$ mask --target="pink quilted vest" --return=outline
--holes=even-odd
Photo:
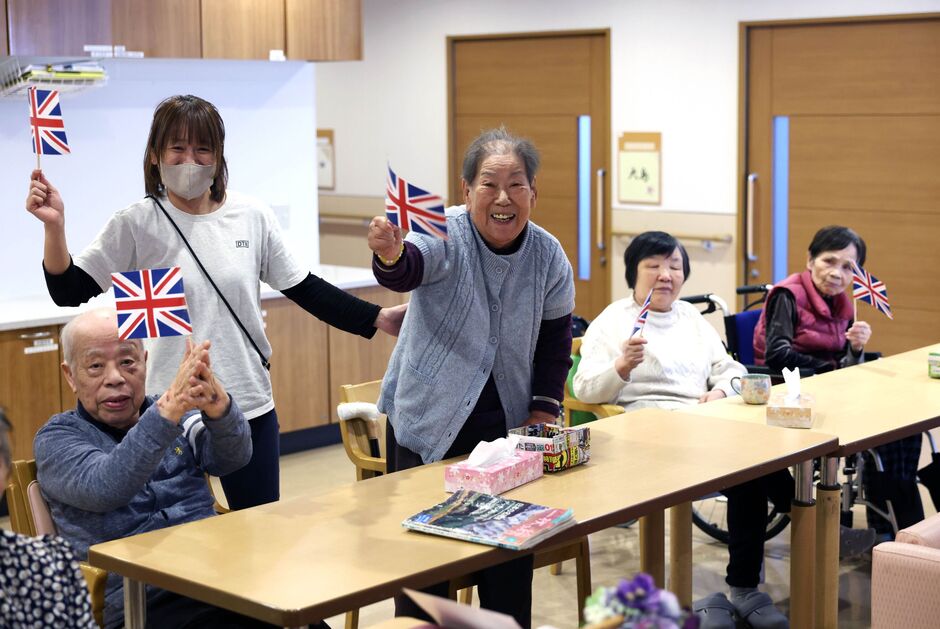
[[[832,312],[829,305],[815,287],[809,269],[800,273],[791,275],[774,287],[770,294],[779,289],[785,289],[792,293],[795,298],[798,315],[798,320],[793,341],[793,349],[798,352],[834,362],[836,353],[843,351],[846,340],[844,334],[853,316],[852,300],[843,292],[834,298]],[[753,338],[756,364],[764,364],[766,345],[766,309],[761,314]]]

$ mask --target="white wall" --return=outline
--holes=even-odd
[[[231,188],[257,197],[273,206],[288,224],[287,235],[292,249],[307,265],[319,260],[315,142],[316,121],[314,64],[295,62],[278,63],[243,61],[161,60],[107,60],[108,85],[76,94],[63,94],[61,101],[71,155],[42,157],[42,167],[47,177],[59,188],[66,205],[66,226],[71,252],[78,252],[89,243],[114,211],[143,197],[143,154],[154,107],[161,99],[174,94],[191,93],[207,99],[218,107],[226,126],[226,152]],[[0,100],[0,213],[3,217],[0,253],[0,300],[46,294],[40,265],[43,234],[41,224],[23,209],[30,171],[36,166],[31,149],[25,96]]]
[[[755,20],[939,11],[940,0],[459,0],[364,0],[364,61],[319,65],[317,77],[318,126],[334,129],[337,155],[335,195],[384,195],[384,165],[387,159],[411,179],[443,195],[447,190],[446,35],[600,28],[611,28],[612,152],[622,131],[661,131],[663,135],[663,211],[734,213],[736,201],[738,50],[738,22]]]

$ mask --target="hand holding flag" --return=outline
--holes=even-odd
[[[112,274],[120,339],[137,338],[155,338],[169,336],[192,335],[192,329],[186,303],[180,266],[156,269],[146,269]]]
[[[388,166],[386,198],[386,214],[389,221],[402,229],[446,239],[447,235],[446,217],[442,198],[409,183],[400,177]]]
[[[876,278],[857,264],[853,262],[853,296],[854,300],[860,300],[871,305],[891,319],[893,318],[889,303],[885,284]]]

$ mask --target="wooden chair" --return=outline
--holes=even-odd
[[[34,460],[20,460],[14,462],[9,486],[7,492],[12,528],[17,533],[30,536],[55,535],[56,531],[49,509],[41,493],[36,476],[36,465]],[[93,615],[98,625],[103,626],[104,597],[107,572],[82,561],[79,564],[89,590]]]
[[[367,418],[355,417],[340,421],[340,429],[347,455],[356,468],[357,481],[386,473],[385,450],[385,416],[379,422]],[[561,562],[572,558],[576,561],[579,622],[583,622],[583,603],[591,593],[590,549],[586,535],[576,540],[534,552],[534,568],[550,566],[553,575],[561,574]],[[344,402],[374,402],[378,399],[381,380],[354,385],[342,385],[340,398]],[[469,605],[472,601],[473,575],[466,575],[450,581],[450,597],[456,600],[460,592],[460,602]],[[358,625],[358,610],[346,613],[346,629],[356,629]]]
[[[580,360],[581,337],[577,337],[572,340],[572,348],[571,353],[574,360],[566,385],[563,404],[564,425],[568,427],[572,426],[572,412],[581,411],[591,413],[596,418],[608,417],[623,413],[624,409],[618,405],[608,404],[589,404],[576,399],[574,395],[572,382]]]

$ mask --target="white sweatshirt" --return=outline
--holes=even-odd
[[[674,302],[669,312],[650,312],[643,333],[648,342],[644,347],[644,360],[631,373],[625,382],[614,369],[614,361],[620,356],[622,343],[628,338],[640,310],[632,295],[609,305],[590,325],[582,340],[580,363],[573,381],[576,398],[589,403],[617,403],[630,410],[647,407],[674,409],[698,403],[700,396],[713,389],[719,389],[729,396],[735,394],[730,385],[731,378],[746,374],[746,368],[728,355],[717,333],[692,304],[679,300]]]

